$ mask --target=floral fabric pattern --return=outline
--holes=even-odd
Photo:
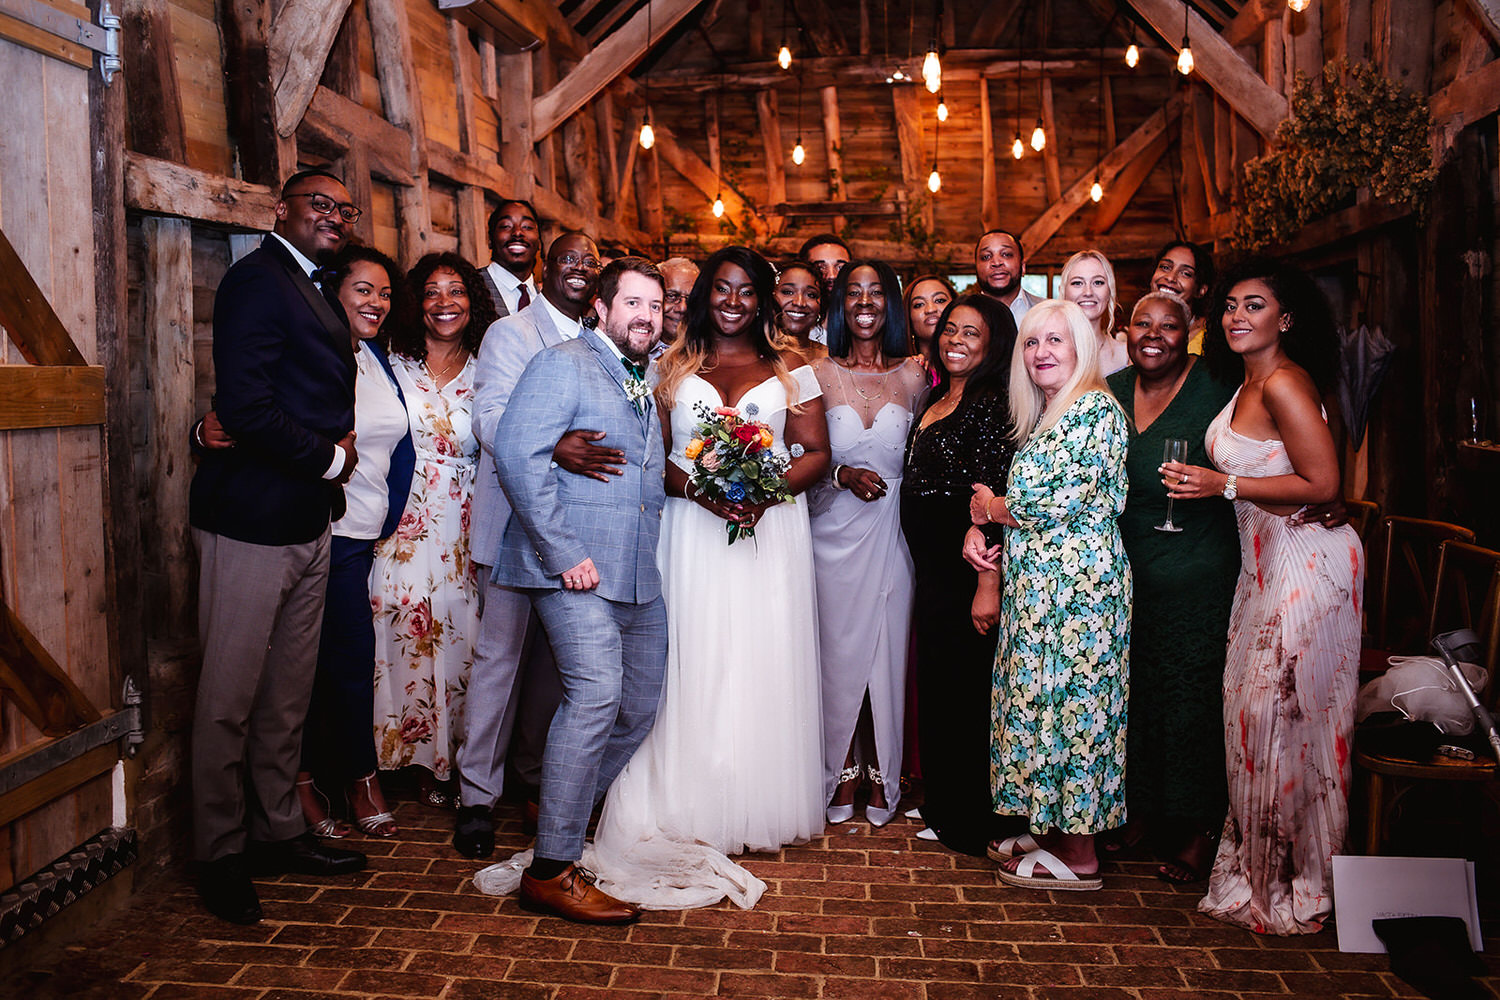
[[[1122,410],[1109,394],[1094,390],[1079,397],[1054,426],[1030,440],[1013,459],[1005,495],[1008,507],[1021,527],[1005,530],[1000,636],[993,677],[990,773],[996,813],[1028,816],[1032,830],[1088,834],[1118,827],[1125,822],[1126,709],[1128,694],[1128,640],[1131,618],[1132,576],[1116,521],[1126,502],[1128,427]]]
[[[1202,912],[1256,932],[1283,935],[1320,932],[1333,908],[1332,856],[1341,851],[1348,828],[1348,794],[1352,776],[1351,749],[1358,681],[1364,566],[1362,544],[1349,525],[1330,530],[1315,524],[1300,525],[1239,499],[1235,504],[1242,561],[1230,619],[1223,694],[1229,807]],[[1294,471],[1283,441],[1250,439],[1231,426],[1239,391],[1209,426],[1205,441],[1215,466],[1229,474],[1262,477],[1290,474]]]
[[[395,355],[390,359],[407,401],[417,460],[410,493],[396,533],[376,545],[371,581],[371,601],[376,631],[374,731],[380,768],[393,769],[415,764],[428,768],[440,781],[450,778],[454,754],[462,732],[463,704],[473,659],[473,645],[477,629],[477,574],[469,553],[470,511],[479,447],[471,422],[474,364],[471,358],[457,376],[439,390],[421,362]]]

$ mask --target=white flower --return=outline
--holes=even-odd
[[[797,458],[802,456],[805,452],[804,447],[799,443],[792,443],[789,448],[788,451],[792,458]]]

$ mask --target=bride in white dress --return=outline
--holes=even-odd
[[[811,539],[806,502],[739,506],[686,495],[690,465],[683,452],[699,419],[696,405],[758,407],[755,417],[772,427],[776,450],[802,445],[786,476],[796,496],[827,474],[830,447],[817,377],[797,353],[780,349],[771,340],[774,274],[768,261],[744,247],[727,247],[706,260],[688,300],[682,336],[660,361],[657,397],[667,436],[666,508],[658,558],[668,614],[668,665],[662,704],[652,731],[609,790],[595,836],[579,864],[597,874],[600,890],[652,910],[702,907],[727,897],[743,908],[754,906],[766,884],[728,857],[809,840],[824,829],[819,653]],[[486,893],[512,892],[530,852],[480,872],[475,881]],[[753,538],[727,543],[729,520],[756,528]]]
[[[698,420],[697,405],[757,407],[756,418],[773,428],[776,450],[802,445],[787,474],[792,493],[799,494],[826,474],[829,454],[824,410],[816,377],[796,353],[779,351],[770,340],[774,272],[764,259],[744,247],[729,247],[709,257],[688,299],[683,336],[660,361],[659,404],[668,432],[667,500],[660,552],[669,629],[667,683],[655,727],[609,792],[592,852],[601,889],[654,910],[697,907],[728,897],[742,907],[752,906],[765,884],[726,856],[808,840],[823,830],[822,747],[817,627],[811,543],[806,503],[734,506],[686,496],[691,465],[682,452]],[[727,520],[754,526],[754,539],[727,544]]]

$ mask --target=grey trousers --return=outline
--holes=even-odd
[[[304,833],[308,827],[294,790],[303,730],[314,678],[331,550],[327,531],[315,542],[289,546],[256,545],[197,530],[193,532],[200,553],[199,628],[204,660],[198,686],[192,738],[192,779],[195,858],[205,862],[244,851],[247,841],[282,841]]]
[[[541,783],[542,757],[548,729],[562,695],[551,645],[526,593],[492,583],[489,566],[477,565],[481,582],[479,629],[466,697],[463,739],[454,756],[460,779],[460,803],[465,806],[494,806],[503,791],[508,748],[514,770],[532,787]]]
[[[536,857],[573,862],[580,858],[591,812],[650,731],[658,709],[665,679],[667,638],[665,605],[660,597],[647,604],[625,604],[607,600],[590,591],[531,591],[534,607],[552,639],[564,695],[551,724],[544,753]]]

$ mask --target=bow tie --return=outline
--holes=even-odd
[[[621,355],[620,359],[623,366],[630,375],[637,379],[644,379],[645,371],[645,365],[634,362]]]
[[[337,269],[319,266],[314,268],[309,276],[312,281],[321,288],[324,283],[334,277]]]

